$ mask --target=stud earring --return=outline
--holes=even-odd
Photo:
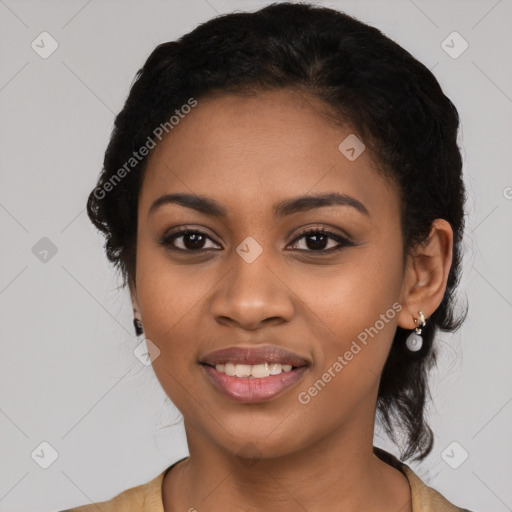
[[[134,318],[133,321],[134,328],[135,330],[136,336],[139,336],[143,334],[143,327],[141,322],[138,318]]]
[[[416,352],[421,349],[423,344],[423,340],[421,336],[422,328],[426,325],[425,318],[421,310],[418,311],[419,316],[419,320],[420,324],[411,332],[407,338],[406,342],[406,346],[408,350],[412,352]],[[414,318],[414,322],[417,323],[418,319]]]

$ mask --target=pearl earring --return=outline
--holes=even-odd
[[[421,349],[423,344],[423,340],[421,336],[422,328],[426,325],[425,318],[421,310],[418,312],[420,319],[420,325],[415,328],[408,336],[406,342],[406,346],[408,350],[412,352],[416,352]],[[417,319],[415,317],[413,322],[417,323]]]

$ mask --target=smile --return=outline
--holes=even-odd
[[[271,400],[297,384],[307,370],[309,366],[294,367],[277,363],[270,364],[266,363],[254,365],[247,365],[227,363],[218,365],[214,367],[206,364],[200,364],[209,381],[217,391],[234,401],[242,403],[256,403]],[[228,372],[234,374],[229,376]]]

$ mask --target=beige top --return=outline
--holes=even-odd
[[[105,502],[81,506],[60,512],[164,512],[162,497],[162,484],[165,473],[187,457],[176,462],[152,480],[147,483],[125,490],[110,500]],[[412,498],[412,512],[472,512],[465,509],[459,508],[451,503],[442,495],[422,482],[420,478],[408,466],[380,448],[374,447],[375,453],[381,458],[403,472],[409,481]]]

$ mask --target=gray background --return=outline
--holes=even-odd
[[[255,10],[269,1],[180,0],[176,1],[30,1],[0,0],[0,231],[1,235],[0,286],[1,344],[0,373],[0,511],[49,511],[107,499],[127,488],[149,481],[173,462],[188,454],[180,416],[163,393],[151,367],[144,367],[132,354],[138,343],[133,333],[130,301],[103,255],[102,238],[95,232],[83,208],[98,175],[115,114],[122,106],[135,73],[157,44],[178,37],[214,15],[235,10]],[[510,432],[512,409],[510,317],[512,305],[511,245],[512,177],[510,170],[510,146],[512,139],[512,0],[452,1],[319,1],[323,5],[336,7],[378,27],[432,69],[462,115],[461,139],[469,197],[464,272],[460,290],[471,306],[467,321],[457,334],[440,336],[441,355],[439,367],[432,374],[431,424],[436,434],[435,450],[422,464],[409,463],[422,479],[456,504],[479,511],[512,511],[512,446]],[[30,47],[42,31],[48,31],[60,46],[45,60]],[[455,30],[469,43],[469,48],[455,60],[440,45]],[[42,469],[30,456],[46,440],[59,455],[49,469]],[[33,248],[43,236],[49,238],[58,251],[42,262]],[[455,470],[444,460],[443,451],[454,441],[458,443],[450,454],[456,460],[465,449],[470,456]],[[375,443],[397,453],[378,430]]]

